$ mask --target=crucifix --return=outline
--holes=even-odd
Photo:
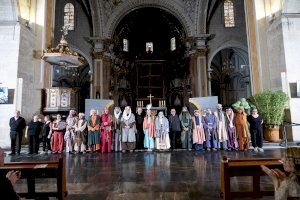
[[[150,104],[152,104],[152,98],[155,97],[150,94],[150,95],[146,97],[149,98],[150,98]]]

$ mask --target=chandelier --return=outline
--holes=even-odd
[[[52,65],[62,66],[67,67],[78,67],[84,64],[84,58],[79,55],[77,54],[79,53],[74,52],[69,49],[68,43],[65,39],[68,33],[68,27],[63,25],[62,30],[63,34],[59,43],[55,48],[51,47],[49,47],[43,51],[42,59],[46,62],[51,64]]]

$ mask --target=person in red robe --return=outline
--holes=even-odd
[[[112,135],[111,131],[112,127],[112,117],[109,113],[109,109],[106,107],[105,109],[104,107],[104,112],[101,116],[101,151],[102,153],[107,152],[111,152],[112,148]]]

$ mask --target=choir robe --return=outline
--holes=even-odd
[[[194,116],[193,118],[192,116],[193,126],[193,144],[195,144],[195,149],[199,149],[199,150],[203,148],[203,144],[205,141],[205,135],[203,127],[203,125],[202,121],[201,116]]]
[[[111,152],[112,146],[112,135],[111,131],[112,127],[112,116],[109,114],[105,114],[105,113],[101,115],[101,149],[102,153],[105,152]],[[107,123],[106,125],[104,124]]]
[[[217,125],[215,118],[213,114],[206,114],[203,118],[203,126],[204,128],[206,141],[205,142],[206,148],[210,149],[211,148],[218,148],[218,144],[217,139],[218,139],[216,131]],[[211,129],[209,128],[210,126],[211,128]]]
[[[144,118],[143,124],[144,138],[144,148],[151,149],[155,148],[154,147],[154,146],[155,126],[155,117],[153,116],[149,117],[147,116],[145,117]]]
[[[120,112],[120,116],[119,114],[118,118],[115,116],[113,116],[113,132],[114,136],[113,137],[113,150],[117,152],[117,151],[121,151],[122,150],[121,139],[121,119],[122,115]]]
[[[214,115],[216,119],[217,125],[217,131],[218,147],[223,149],[226,150],[227,148],[227,143],[228,137],[225,124],[225,117],[223,112],[221,111],[216,111],[215,110]]]
[[[88,146],[92,149],[90,150],[95,151],[100,150],[100,132],[99,134],[100,128],[100,120],[101,120],[99,115],[93,115],[88,118]],[[94,131],[91,130],[94,129]]]
[[[135,120],[135,116],[131,113],[129,118],[127,119],[126,120],[123,116],[121,120],[122,134],[122,150],[133,150],[135,149],[136,141],[136,137],[135,135],[136,131]],[[129,128],[126,128],[126,126],[129,126]]]
[[[169,149],[170,147],[169,129],[169,123],[166,117],[161,117],[163,118],[157,117],[156,116],[155,125],[155,137],[156,149]]]

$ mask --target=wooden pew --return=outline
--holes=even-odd
[[[4,163],[4,165],[0,167],[0,176],[6,176],[7,172],[12,170],[21,172],[21,179],[27,179],[27,183],[28,193],[17,193],[22,197],[28,198],[47,197],[55,197],[61,200],[65,200],[67,195],[66,187],[65,164],[63,158],[60,158],[56,161],[50,161],[28,162],[20,162]],[[35,192],[35,178],[56,178],[57,182],[57,192]]]
[[[272,169],[277,168],[283,170],[282,164],[279,162],[280,158],[263,158],[247,159],[231,160],[224,156],[221,161],[221,191],[220,195],[221,199],[227,200],[231,199],[236,198],[246,197],[257,198],[265,196],[273,196],[275,191],[262,191],[260,188],[260,176],[268,176],[261,169],[260,165],[264,165]],[[238,177],[240,176],[252,176],[253,180],[253,190],[249,192],[241,192],[243,191],[231,192],[230,189],[230,177]],[[272,183],[271,179],[269,183]]]

